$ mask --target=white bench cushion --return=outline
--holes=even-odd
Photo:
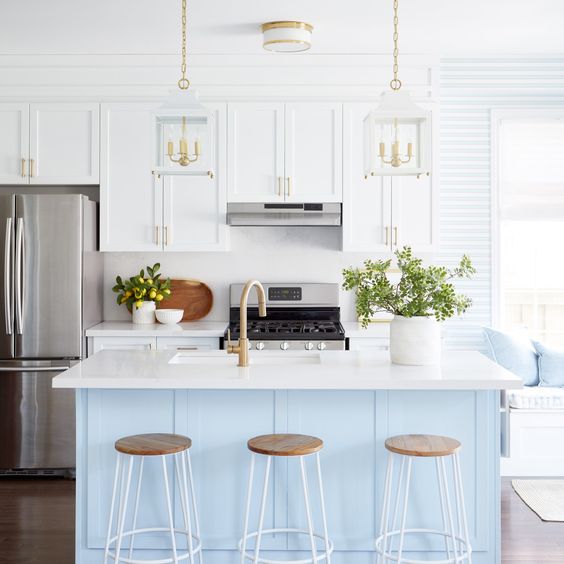
[[[564,388],[540,387],[526,387],[521,389],[507,391],[507,399],[509,407],[513,409],[532,409],[536,410],[551,409],[564,409]]]

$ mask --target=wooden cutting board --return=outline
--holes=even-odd
[[[213,294],[210,288],[204,283],[198,280],[186,279],[171,279],[171,294],[169,298],[160,302],[158,307],[164,309],[183,309],[184,313],[182,321],[193,321],[198,320],[206,316],[212,308],[213,304]]]

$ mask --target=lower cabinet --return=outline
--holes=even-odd
[[[192,351],[219,350],[219,338],[191,337],[156,337],[152,336],[138,337],[90,337],[88,341],[88,356],[102,350],[175,350]]]
[[[461,463],[475,564],[498,563],[500,510],[499,485],[499,393],[483,391],[375,391],[169,390],[80,390],[77,397],[78,434],[77,477],[78,520],[77,525],[77,564],[100,563],[106,534],[116,456],[113,446],[115,439],[128,434],[156,432],[186,434],[194,440],[191,452],[205,557],[215,564],[228,564],[236,561],[237,543],[241,533],[250,456],[245,443],[252,436],[268,433],[301,433],[321,436],[325,444],[321,457],[329,530],[336,551],[332,559],[335,564],[367,564],[374,561],[374,534],[378,530],[386,464],[385,438],[396,434],[419,432],[451,435],[462,441]],[[305,514],[297,460],[275,460],[265,517],[265,527],[305,526]],[[410,526],[441,527],[440,509],[433,461],[415,460],[410,497]],[[145,467],[138,526],[152,526],[167,519],[158,466],[149,461]],[[409,558],[428,560],[431,552],[445,548],[442,541],[415,542],[405,539]],[[167,538],[145,535],[135,539],[136,547],[148,549],[145,558],[163,558]],[[283,535],[266,536],[263,546],[272,549],[308,549],[307,541],[287,544]],[[259,460],[255,474],[258,484],[264,473],[264,460]],[[174,510],[180,518],[178,492]],[[314,496],[314,467],[310,476]],[[314,513],[314,522],[319,523],[319,513]]]

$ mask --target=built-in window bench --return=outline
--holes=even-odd
[[[502,394],[502,447],[501,472],[503,476],[564,476],[564,388],[555,388],[536,386],[506,392]]]

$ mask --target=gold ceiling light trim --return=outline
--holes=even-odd
[[[262,24],[261,28],[263,33],[268,30],[281,28],[288,29],[302,29],[307,31],[311,33],[314,28],[311,24],[305,22],[297,21],[274,21]]]

